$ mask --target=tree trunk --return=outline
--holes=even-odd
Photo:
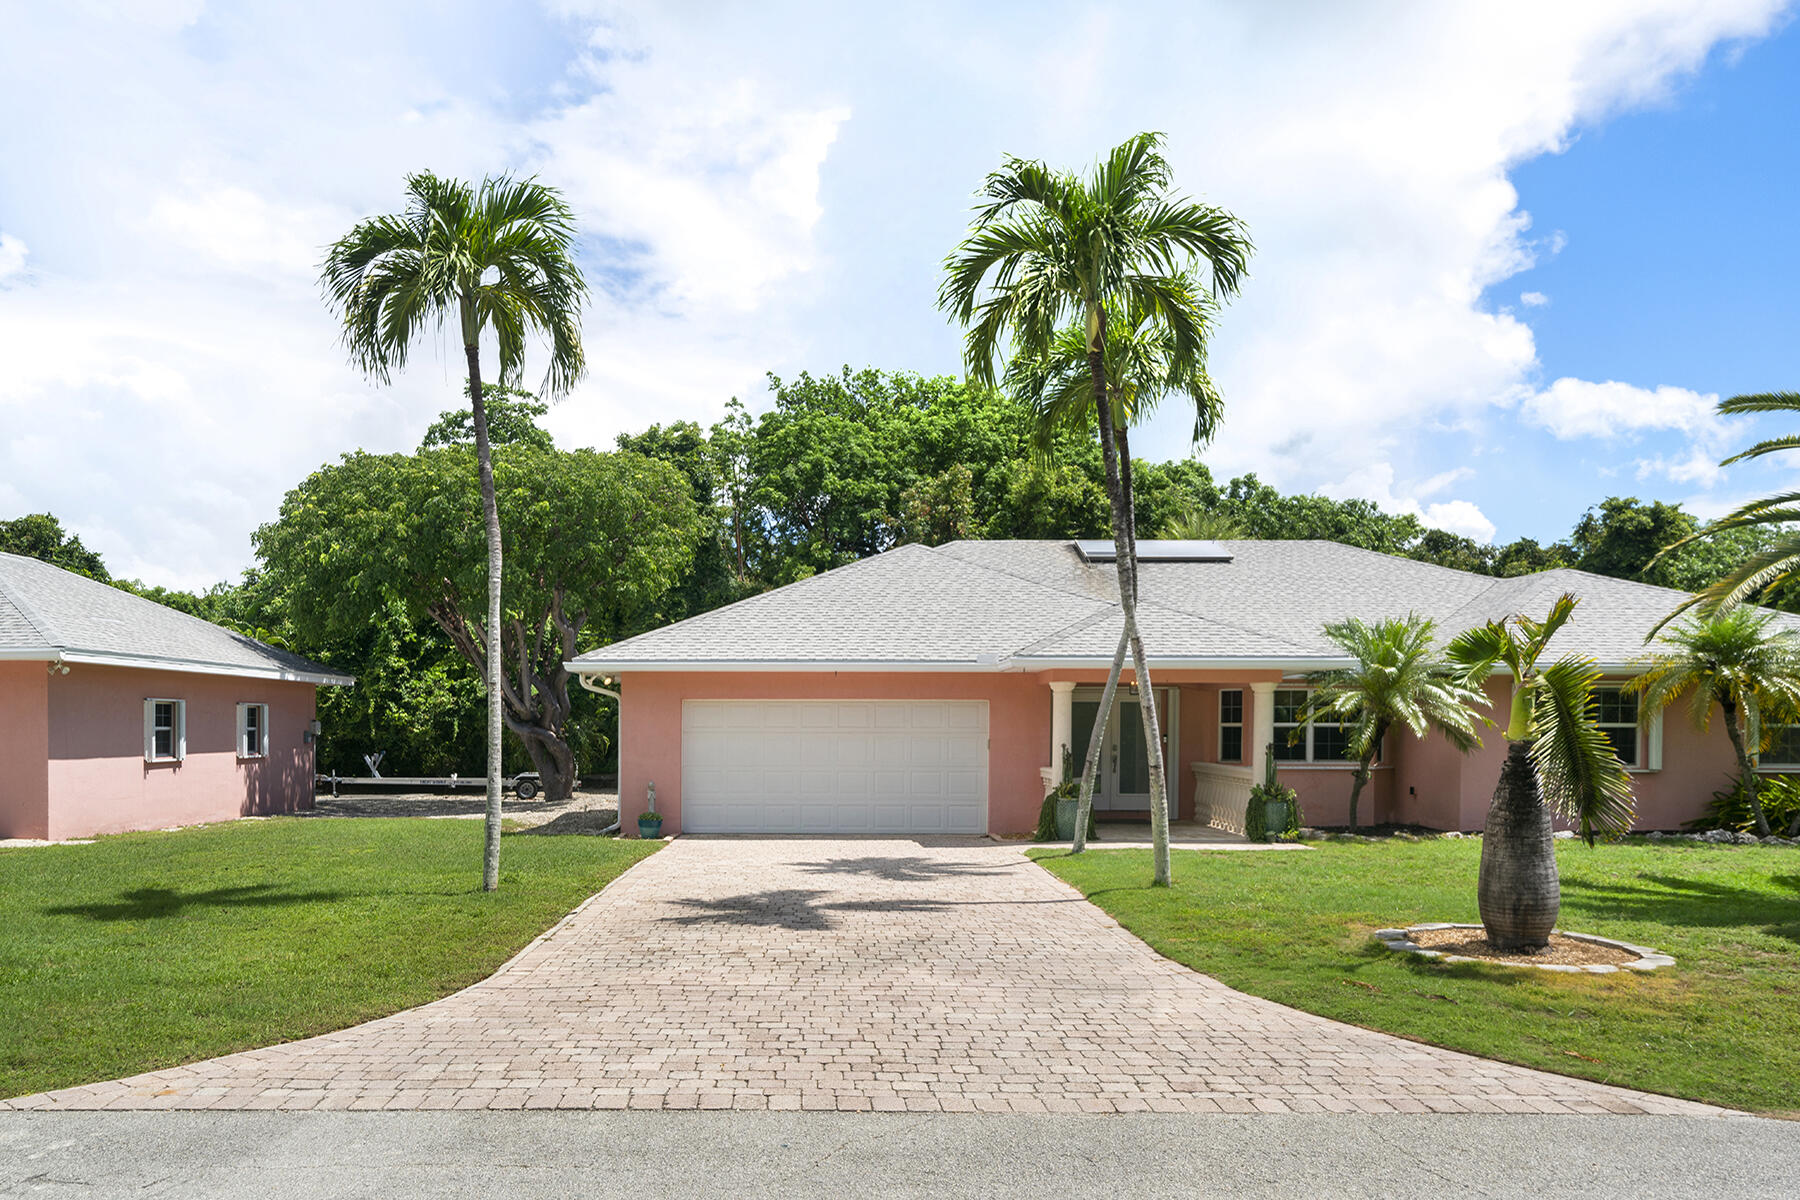
[[[1086,838],[1101,751],[1128,647],[1128,633],[1122,629],[1120,641],[1114,656],[1096,716],[1084,765],[1075,822],[1071,854],[1080,853],[1085,849]]]
[[[1722,699],[1721,703],[1728,737],[1738,761],[1741,778],[1748,797],[1759,836],[1769,836],[1771,830],[1760,796],[1760,781],[1737,721],[1737,704]]]
[[[576,776],[576,765],[572,749],[566,740],[546,730],[513,722],[512,727],[521,740],[542,782],[544,798],[549,804],[565,803],[571,796]]]
[[[1168,886],[1171,881],[1167,801],[1159,723],[1153,686],[1135,619],[1137,574],[1133,540],[1132,498],[1125,492],[1119,447],[1107,392],[1104,363],[1104,320],[1097,306],[1090,312],[1089,363],[1108,487],[1118,583],[1125,630],[1132,654],[1135,685],[1138,691],[1150,771],[1154,886]]]
[[[1543,800],[1537,771],[1531,757],[1531,741],[1517,740],[1508,742],[1508,753],[1487,817],[1481,850],[1478,889],[1479,911],[1488,941],[1501,950],[1529,950],[1546,946],[1560,910],[1560,891],[1550,810]]]
[[[1387,726],[1378,723],[1367,751],[1359,761],[1358,770],[1354,773],[1349,805],[1349,831],[1354,834],[1358,826],[1358,807],[1360,796],[1371,777],[1372,763],[1378,754]]]
[[[481,382],[477,330],[472,330],[472,303],[466,296],[463,303],[465,345],[487,544],[487,618],[485,627],[487,714],[487,766],[483,890],[492,892],[498,889],[503,792],[502,787],[502,739],[503,723],[501,626],[502,546],[487,421]]]

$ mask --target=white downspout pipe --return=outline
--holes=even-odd
[[[618,691],[592,682],[589,673],[576,673],[576,680],[582,688],[591,692],[612,698],[622,705],[622,697]],[[619,832],[623,818],[615,820],[612,824],[601,831],[602,836]]]

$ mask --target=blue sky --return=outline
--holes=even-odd
[[[169,0],[44,6],[0,0],[0,111],[31,114],[0,137],[0,515],[53,510],[124,574],[191,588],[235,575],[252,561],[250,535],[303,475],[346,449],[405,450],[460,392],[456,357],[431,344],[390,388],[371,385],[347,365],[315,287],[320,248],[359,218],[397,205],[405,171],[533,171],[567,191],[584,228],[583,265],[597,287],[584,324],[592,372],[550,420],[563,444],[596,444],[660,419],[715,420],[731,396],[766,405],[763,374],[862,366],[956,372],[960,341],[933,306],[941,259],[964,230],[971,191],[1006,152],[1078,166],[1137,129],[1162,129],[1181,186],[1244,217],[1259,243],[1249,283],[1222,319],[1212,361],[1230,408],[1223,433],[1202,455],[1220,476],[1252,470],[1284,489],[1366,497],[1478,538],[1562,537],[1582,510],[1610,493],[1677,499],[1709,514],[1794,475],[1782,464],[1719,473],[1716,460],[1750,435],[1711,414],[1717,394],[1800,385],[1792,198],[1800,169],[1800,39],[1781,0],[1658,0],[1501,6],[1331,3],[767,4],[324,0],[304,7]],[[1180,413],[1166,413],[1136,443],[1157,458],[1187,453]]]

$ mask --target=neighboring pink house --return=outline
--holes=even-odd
[[[61,839],[300,810],[312,806],[316,687],[354,681],[316,663],[150,601],[33,559],[0,553],[0,838]]]
[[[621,699],[620,782],[627,830],[653,786],[667,832],[1029,834],[1065,745],[1082,759],[1120,627],[1111,542],[967,541],[931,548],[908,545],[580,656],[570,670],[615,680]],[[1277,745],[1281,778],[1299,791],[1309,823],[1344,823],[1352,773],[1336,726],[1314,725],[1289,744],[1307,673],[1348,663],[1321,632],[1327,621],[1418,614],[1435,619],[1441,641],[1475,624],[1516,613],[1543,616],[1556,594],[1573,591],[1584,601],[1550,652],[1588,654],[1622,682],[1645,652],[1644,637],[1684,594],[1567,569],[1501,580],[1320,541],[1232,541],[1219,543],[1141,542],[1141,617],[1179,817],[1237,829],[1266,743]],[[1634,697],[1613,687],[1600,693],[1600,716],[1633,774],[1640,829],[1673,829],[1698,815],[1735,765],[1721,725],[1698,735],[1681,714],[1639,727]],[[1462,830],[1481,829],[1505,747],[1497,735],[1466,757],[1441,739],[1390,732],[1358,819]],[[1127,819],[1148,814],[1147,761],[1136,689],[1124,688],[1104,751],[1097,805],[1103,815]],[[1501,678],[1488,689],[1503,716],[1510,686]]]

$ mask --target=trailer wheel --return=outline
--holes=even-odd
[[[536,780],[524,779],[517,782],[515,790],[517,797],[521,800],[528,801],[533,799],[539,794],[539,786]]]

